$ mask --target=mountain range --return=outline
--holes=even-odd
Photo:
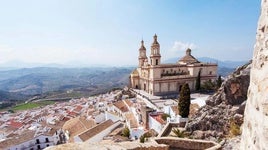
[[[17,96],[24,98],[25,97],[30,97],[36,95],[42,95],[42,97],[48,97],[52,94],[59,94],[66,93],[68,90],[70,96],[70,91],[75,92],[74,94],[78,96],[87,94],[87,96],[101,93],[106,92],[113,88],[121,88],[128,84],[128,79],[129,75],[133,68],[117,68],[113,67],[107,68],[59,68],[40,67],[36,68],[27,68],[14,70],[4,71],[0,71],[0,100],[10,100],[14,98],[19,98]],[[13,97],[10,95],[14,95]]]
[[[11,64],[6,66],[5,68],[0,66],[0,100],[16,100],[27,99],[37,95],[43,98],[77,96],[87,96],[101,93],[106,92],[113,88],[122,88],[128,84],[129,76],[134,67],[98,67],[98,65],[91,66],[86,68],[79,67],[69,68],[72,67],[68,65],[50,64],[26,64],[22,62],[20,66],[16,66],[17,62],[13,62],[13,67]],[[246,63],[246,61],[219,61],[219,60],[206,57],[202,57],[197,59],[203,62],[212,62],[218,64],[218,75],[226,76],[233,71],[238,67]],[[178,60],[174,58],[163,62],[166,63],[173,63]],[[24,68],[14,69],[22,66],[35,66],[32,68]],[[47,67],[34,67],[39,65]],[[84,66],[80,64],[79,66]]]

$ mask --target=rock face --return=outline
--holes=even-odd
[[[194,138],[209,139],[215,140],[224,137],[229,134],[230,126],[230,119],[234,120],[236,124],[241,125],[243,122],[243,116],[244,112],[245,104],[247,97],[248,86],[249,86],[251,62],[241,67],[237,68],[235,72],[228,76],[216,93],[212,96],[208,98],[204,107],[200,108],[196,114],[192,118],[188,123],[186,127],[186,130],[191,132]]]
[[[244,122],[242,130],[243,130],[241,140],[241,144],[240,149],[268,149],[268,0],[262,0],[261,7],[261,14],[259,20],[257,29],[256,42],[254,49],[254,52],[252,65],[250,81],[250,85],[248,93],[248,99],[246,105]]]

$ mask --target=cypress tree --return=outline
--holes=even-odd
[[[199,70],[198,75],[196,79],[196,82],[195,87],[196,91],[199,91],[200,89],[201,82],[200,84],[201,80],[201,70],[200,72]]]
[[[180,116],[184,118],[188,117],[190,109],[190,89],[188,84],[184,84],[180,92],[180,95],[178,105],[179,112]]]
[[[222,83],[221,75],[219,75],[218,78],[217,83],[217,87],[220,88]]]

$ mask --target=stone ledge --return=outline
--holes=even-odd
[[[162,144],[169,145],[170,148],[178,149],[197,150],[205,150],[203,149],[210,150],[217,150],[221,149],[221,145],[212,141],[197,140],[181,138],[173,137],[160,137],[162,138],[157,138],[153,139],[159,144]]]

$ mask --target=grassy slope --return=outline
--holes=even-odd
[[[21,110],[25,110],[32,109],[37,107],[44,106],[56,103],[53,101],[41,101],[39,102],[33,102],[20,104],[11,108],[11,110],[16,111]]]

